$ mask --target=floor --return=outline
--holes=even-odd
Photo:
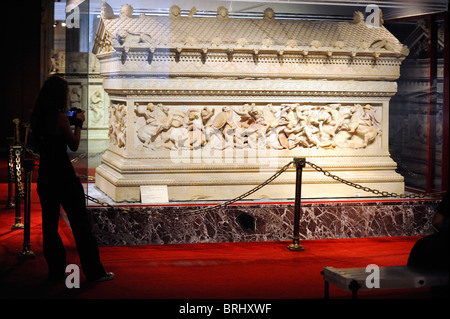
[[[194,305],[214,305],[220,315],[226,315],[223,304],[232,302],[249,303],[270,303],[279,310],[271,310],[273,314],[302,306],[315,306],[324,296],[324,284],[321,272],[324,266],[343,267],[364,267],[370,264],[385,266],[405,265],[411,248],[420,237],[388,237],[341,239],[307,240],[300,242],[306,251],[294,252],[285,249],[290,242],[244,242],[100,247],[101,258],[106,270],[115,272],[116,278],[112,281],[100,283],[86,283],[81,271],[80,288],[68,288],[65,282],[49,283],[46,278],[47,270],[42,251],[42,229],[39,203],[34,182],[32,186],[30,235],[31,249],[34,253],[34,258],[18,258],[23,249],[24,231],[11,229],[15,216],[15,208],[6,209],[7,197],[7,184],[1,183],[0,188],[0,291],[0,300],[88,300],[147,301],[153,308],[170,306],[171,311],[183,311]],[[429,289],[377,290],[364,291],[359,294],[360,299],[395,300],[400,301],[409,300],[411,305],[420,300],[433,300],[434,296]],[[60,233],[67,251],[68,263],[79,265],[76,249],[70,228],[62,211],[60,222]],[[332,300],[348,300],[351,296],[350,292],[331,286],[329,295]]]

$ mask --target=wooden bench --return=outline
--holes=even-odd
[[[330,283],[344,290],[352,292],[352,298],[356,300],[358,291],[363,290],[392,289],[434,287],[449,286],[449,272],[438,272],[405,266],[392,266],[390,267],[379,267],[379,288],[371,288],[366,286],[366,280],[372,272],[366,272],[366,268],[344,268],[324,267],[322,273],[325,285],[325,299],[329,299],[329,285]]]

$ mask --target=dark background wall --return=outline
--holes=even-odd
[[[48,63],[40,63],[48,53],[50,48],[44,42],[50,43],[48,37],[49,32],[44,30],[48,30],[48,24],[53,22],[47,18],[53,11],[53,1],[43,0],[29,0],[27,1],[5,1],[2,5],[3,9],[1,23],[4,37],[2,43],[2,82],[1,86],[0,141],[0,150],[3,156],[6,152],[8,145],[8,137],[12,136],[13,127],[12,118],[19,118],[22,123],[29,121],[33,106],[41,85],[41,81],[46,77]]]

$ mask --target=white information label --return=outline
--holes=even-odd
[[[148,186],[142,186],[140,187],[141,195],[141,203],[147,204],[158,203],[167,203],[169,202],[168,197],[168,190],[167,185],[152,185]]]

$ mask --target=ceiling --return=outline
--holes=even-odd
[[[331,19],[342,20],[351,19],[355,11],[365,12],[367,5],[374,4],[382,9],[384,19],[386,20],[409,16],[415,16],[423,14],[448,10],[448,0],[399,0],[395,1],[387,0],[343,0],[339,1],[329,0],[321,0],[315,1],[309,0],[274,0],[270,1],[260,0],[236,0],[232,1],[218,0],[105,0],[118,15],[121,4],[131,4],[136,14],[144,13],[149,14],[168,14],[169,8],[173,5],[178,5],[182,11],[182,15],[188,15],[191,8],[196,7],[198,16],[214,16],[218,7],[222,6],[228,9],[230,17],[248,17],[261,16],[266,7],[271,7],[276,13],[277,18],[322,19]],[[70,0],[66,2],[76,4],[89,1],[89,10],[91,14],[99,14],[102,0]],[[65,0],[56,0],[55,15],[56,21],[65,19],[64,9],[66,4]]]
[[[273,1],[239,0],[230,1],[220,0],[107,0],[107,2],[118,15],[119,8],[123,4],[132,4],[135,13],[167,14],[171,5],[178,5],[182,10],[182,15],[187,15],[192,7],[196,7],[197,15],[202,16],[209,16],[214,15],[218,7],[222,6],[228,9],[230,17],[244,17],[261,16],[263,12],[267,7],[271,7],[275,11],[277,18],[299,18],[322,19],[322,18],[343,20],[350,19],[355,11],[360,11],[364,13],[367,5],[374,4],[381,8],[385,20],[428,13],[448,10],[448,0],[422,0],[418,1],[410,0],[399,0],[395,1],[387,0],[343,0],[339,1],[329,0],[307,1],[309,0],[287,0]],[[67,0],[70,2],[79,3],[85,1],[89,1],[90,14],[99,14],[102,0]],[[65,0],[58,1],[60,8],[65,6]]]

